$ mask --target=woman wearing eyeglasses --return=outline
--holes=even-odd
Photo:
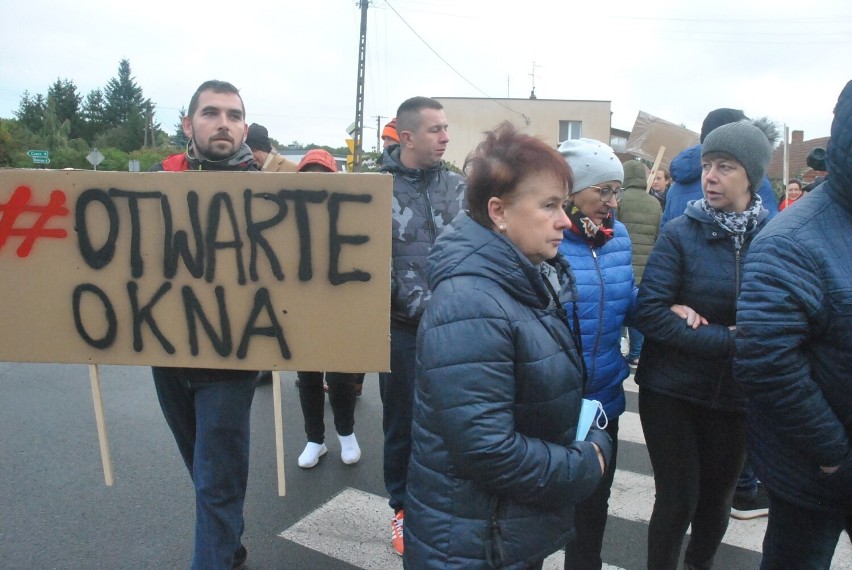
[[[608,419],[607,431],[612,439],[612,457],[594,494],[575,507],[576,539],[566,545],[565,569],[601,568],[601,548],[607,518],[608,502],[616,466],[618,419],[625,409],[625,399],[622,384],[629,374],[629,369],[620,349],[621,330],[634,307],[637,295],[632,265],[631,242],[625,226],[616,220],[614,214],[623,191],[622,186],[624,175],[622,164],[609,146],[589,138],[564,141],[558,149],[573,171],[575,181],[566,211],[573,225],[563,232],[563,239],[558,249],[568,260],[574,272],[579,296],[577,303],[581,341],[586,371],[584,398],[600,401]]]

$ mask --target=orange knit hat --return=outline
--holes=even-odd
[[[336,172],[338,171],[336,162],[333,156],[327,151],[323,149],[312,149],[307,152],[300,162],[297,168],[297,172],[302,172],[304,168],[311,164],[319,164],[330,172]]]
[[[381,137],[383,140],[390,137],[394,142],[399,143],[399,138],[397,130],[397,120],[398,119],[394,118],[386,124],[382,132]]]

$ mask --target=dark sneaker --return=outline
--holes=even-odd
[[[235,552],[232,565],[232,569],[237,569],[241,567],[245,563],[247,559],[247,549],[241,544],[238,550]]]
[[[761,517],[768,516],[769,508],[769,501],[765,489],[761,483],[758,483],[757,490],[754,495],[747,497],[734,497],[730,516],[739,520],[748,520]]]

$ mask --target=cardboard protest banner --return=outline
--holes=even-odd
[[[386,175],[370,174],[347,175],[240,172],[205,172],[129,173],[77,171],[3,170],[0,179],[0,361],[143,365],[268,370],[384,371],[389,369],[389,290],[392,178]]]
[[[685,128],[640,110],[627,142],[625,152],[654,162],[661,147],[666,147],[659,164],[668,170],[671,160],[684,149],[699,143],[699,135]]]

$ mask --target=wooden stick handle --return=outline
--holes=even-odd
[[[272,371],[273,402],[274,412],[275,434],[276,454],[277,474],[278,490],[279,496],[285,496],[284,442],[283,433],[283,420],[281,400],[281,380],[279,371]]]
[[[647,181],[646,192],[650,192],[651,186],[652,185],[657,171],[659,167],[666,149],[666,146],[661,146],[658,152],[651,171],[649,177]]]
[[[98,436],[105,481],[106,486],[112,486],[114,481],[112,465],[105,423],[105,416],[101,391],[99,370],[97,365],[89,365],[89,371]]]

